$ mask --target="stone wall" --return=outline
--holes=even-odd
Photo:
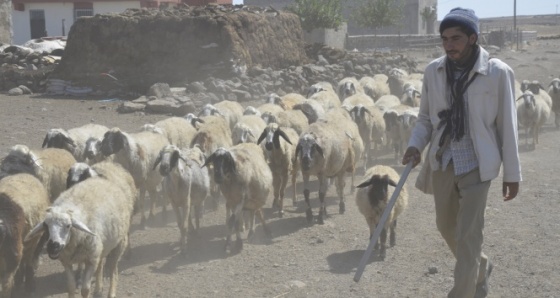
[[[346,43],[346,49],[351,50],[356,49],[361,51],[370,49],[389,48],[398,49],[398,48],[421,47],[435,47],[441,45],[441,37],[437,34],[431,34],[429,35],[366,35],[348,36]]]
[[[282,68],[305,63],[307,58],[304,51],[303,33],[299,19],[295,14],[285,12],[279,13],[274,10],[248,7],[244,10],[221,6],[192,7],[182,6],[161,10],[130,10],[118,15],[108,14],[79,19],[70,30],[64,57],[51,77],[90,85],[107,83],[107,77],[99,74],[108,72],[127,87],[144,93],[155,82],[164,82],[174,85],[202,79],[210,75],[219,77],[231,75],[232,70],[241,71],[256,65],[263,67]],[[255,8],[259,11],[248,11]]]
[[[315,29],[310,32],[304,32],[304,38],[307,43],[319,43],[324,44],[327,46],[339,49],[345,49],[346,38],[347,34],[347,24],[343,23],[338,29],[326,29],[322,28],[318,29]]]

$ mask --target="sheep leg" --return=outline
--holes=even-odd
[[[273,199],[273,207],[279,207],[279,206],[280,186],[282,181],[278,175],[273,175],[273,192],[274,190]]]
[[[12,293],[14,282],[14,272],[17,270],[13,270],[15,271],[11,271],[9,274],[5,274],[2,278],[2,297],[8,297],[6,298],[12,297],[11,293]]]
[[[559,116],[560,118],[560,112],[555,112],[555,125],[557,129],[560,128],[560,121]]]
[[[190,217],[191,208],[191,204],[190,191],[191,191],[190,187],[189,187],[187,195],[187,199],[182,202],[182,208],[178,208],[182,210],[181,219],[182,220],[177,222],[180,224],[181,236],[181,252],[184,256],[185,255],[187,251],[187,240],[188,242],[187,235],[188,224]]]
[[[326,207],[325,200],[326,192],[328,187],[327,178],[323,175],[319,175],[319,195],[320,207],[318,216],[317,220],[319,224],[324,224],[324,217],[326,217]]]
[[[124,252],[126,247],[128,246],[128,235],[121,243],[110,252],[106,259],[106,264],[107,270],[110,275],[110,284],[108,296],[110,298],[115,298],[117,289],[118,277],[118,262],[120,258]]]
[[[284,214],[283,206],[284,202],[285,190],[287,186],[288,178],[288,174],[287,171],[283,177],[282,176],[281,183],[279,189],[279,213],[279,217],[282,218]]]
[[[292,172],[292,178],[291,182],[292,182],[293,191],[292,206],[296,206],[297,198],[297,188],[296,181],[298,169],[297,165],[294,161]]]
[[[390,226],[390,246],[393,247],[396,245],[396,233],[397,221],[396,218]]]
[[[75,297],[76,287],[76,278],[75,280],[73,269],[71,264],[69,264],[63,263],[67,279],[67,286],[68,298],[73,298]]]
[[[311,208],[310,201],[309,180],[309,176],[308,174],[304,174],[303,176],[304,192],[304,196],[306,204],[307,204],[306,217],[308,223],[312,223],[313,219],[312,209]]]
[[[103,276],[104,270],[103,272],[104,264],[104,260],[100,258],[96,269],[96,276],[94,294],[95,297],[101,297],[103,290]]]
[[[171,199],[171,204],[176,216],[177,225],[180,232],[179,245],[182,254],[183,252],[184,254],[184,247],[186,239],[186,233],[185,228],[183,223],[184,221],[184,215],[180,207],[175,200]]]
[[[344,214],[345,212],[345,208],[344,195],[343,190],[344,192],[345,183],[344,178],[344,174],[341,174],[336,177],[336,183],[337,191],[339,198],[339,214]]]
[[[269,238],[272,238],[272,234],[265,221],[262,210],[260,207],[256,212],[263,227],[264,233],[265,231],[265,236]]]
[[[386,250],[387,232],[387,228],[383,228],[380,235],[380,248],[379,255],[381,259],[381,260],[385,260],[386,254]]]
[[[254,234],[255,216],[255,210],[248,210],[249,212],[249,231],[247,239],[250,243],[251,242],[254,240]]]
[[[226,254],[229,254],[231,251],[231,239],[232,229],[233,229],[230,224],[229,221],[230,220],[232,211],[230,207],[226,205],[226,228],[227,232],[225,248]]]
[[[156,203],[159,196],[156,190],[154,189],[150,189],[148,190],[150,201],[150,206],[148,219],[152,222],[155,218],[155,211],[154,213]]]
[[[81,293],[82,297],[85,298],[89,297],[90,292],[91,288],[92,278],[95,269],[94,264],[98,264],[97,268],[99,272],[97,275],[102,277],[96,281],[96,292],[99,287],[99,292],[102,293],[102,283],[103,283],[102,279],[103,271],[101,263],[100,265],[101,260],[98,259],[93,262],[87,261],[85,263],[85,267],[83,275],[83,280],[82,284]],[[98,267],[101,266],[101,269]]]
[[[25,276],[25,288],[26,292],[34,292],[35,290],[36,285],[35,280],[35,265],[32,260],[25,262],[23,275]]]
[[[141,228],[144,229],[146,228],[146,221],[144,209],[145,200],[146,190],[144,187],[140,187],[139,192],[139,198],[138,202],[139,206],[139,210],[141,214]]]

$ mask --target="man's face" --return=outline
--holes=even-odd
[[[472,51],[472,47],[475,43],[477,38],[477,34],[472,34],[469,36],[462,32],[459,27],[451,27],[444,30],[441,35],[442,41],[442,45],[446,53],[447,57],[451,60],[460,64],[466,62]]]

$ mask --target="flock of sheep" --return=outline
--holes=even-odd
[[[153,124],[145,124],[140,131],[131,133],[97,124],[89,124],[68,130],[51,128],[46,135],[41,149],[31,149],[24,145],[15,145],[0,163],[0,274],[2,278],[2,297],[10,297],[13,286],[24,286],[27,291],[34,291],[34,273],[44,245],[49,258],[60,260],[66,272],[68,295],[73,298],[79,285],[82,297],[89,297],[94,273],[95,283],[94,295],[102,294],[104,269],[110,276],[109,297],[116,297],[119,258],[130,249],[128,240],[133,215],[140,213],[142,227],[146,224],[146,210],[149,218],[153,218],[155,205],[159,200],[165,210],[168,201],[172,205],[180,232],[179,241],[181,254],[186,254],[189,235],[198,231],[205,202],[224,196],[226,211],[226,253],[239,253],[243,246],[242,233],[248,229],[247,242],[255,238],[255,217],[259,218],[267,238],[272,236],[262,211],[270,195],[279,218],[283,216],[285,192],[289,179],[293,188],[292,201],[297,202],[296,179],[301,172],[303,180],[303,196],[307,205],[306,218],[309,223],[323,223],[327,215],[325,198],[330,178],[334,182],[339,200],[339,214],[346,211],[344,192],[346,172],[351,175],[351,185],[359,211],[363,214],[372,234],[400,177],[393,168],[376,164],[373,154],[382,146],[392,146],[396,162],[401,157],[417,117],[422,87],[422,74],[410,74],[400,69],[392,69],[389,74],[360,78],[344,78],[335,86],[323,81],[312,85],[305,96],[293,93],[281,96],[271,93],[259,107],[242,107],[238,102],[226,101],[204,106],[198,115],[189,114],[184,117],[171,117]],[[523,82],[516,86],[519,123],[533,132],[534,142],[538,142],[538,130],[560,98],[560,79],[554,79],[547,93],[539,91],[538,83]],[[396,245],[396,218],[407,207],[408,193],[404,187],[380,237],[378,255],[385,258],[387,235],[390,231],[390,245]],[[318,177],[320,206],[317,215],[313,214],[310,201],[310,176]],[[364,181],[354,183],[357,167],[363,167]],[[145,205],[147,191],[149,196],[149,208]]]

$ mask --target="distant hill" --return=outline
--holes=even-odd
[[[516,21],[517,29],[525,31],[537,31],[538,36],[547,36],[560,34],[560,15],[550,14],[548,15],[543,15],[517,16]],[[480,20],[481,24],[481,31],[485,32],[498,29],[499,28],[506,28],[510,30],[514,27],[513,20],[513,16],[506,17],[484,18]]]

